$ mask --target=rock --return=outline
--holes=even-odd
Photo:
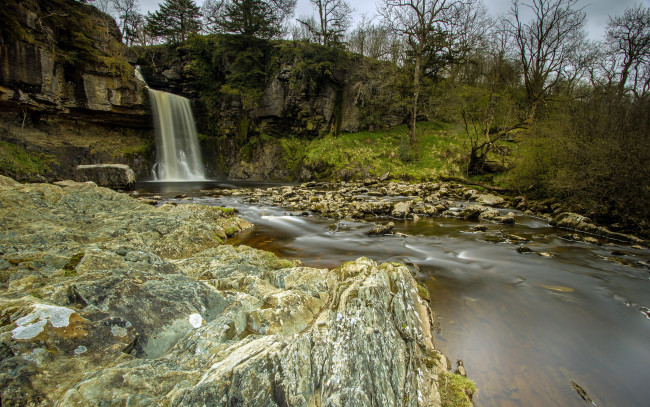
[[[417,284],[406,265],[378,264],[364,257],[334,270],[309,268],[250,247],[222,245],[218,241],[247,226],[229,211],[192,204],[152,206],[111,190],[89,185],[63,187],[47,184],[17,184],[0,180],[0,231],[0,249],[3,253],[0,299],[0,388],[3,405],[94,405],[189,406],[218,405],[441,406],[437,383],[445,368],[445,358],[433,347],[431,311],[420,296]]]
[[[182,79],[182,68],[178,66],[172,66],[172,67],[162,72],[162,76],[164,76],[167,80],[174,81],[178,81]]]
[[[550,224],[559,228],[561,228],[580,231],[616,240],[638,244],[644,244],[644,240],[634,236],[611,231],[604,227],[592,224],[589,218],[578,214],[565,212],[558,215],[551,220]]]
[[[403,201],[395,204],[391,213],[392,217],[399,218],[403,219],[407,217],[407,216],[411,211],[411,201]]]
[[[581,242],[592,244],[596,244],[598,245],[602,244],[599,240],[593,237],[589,236],[585,236],[575,233],[571,234],[569,234],[562,236],[563,239],[572,241]]]
[[[122,164],[96,164],[94,165],[78,165],[76,168],[76,180],[79,182],[86,182],[91,181],[101,186],[114,189],[127,190],[133,189],[135,185],[135,174],[129,166]]]
[[[105,13],[98,13],[89,6],[78,2],[62,2],[23,1],[6,3],[8,20],[3,22],[17,35],[3,40],[0,56],[0,107],[2,111],[20,111],[25,108],[30,114],[35,112],[39,115],[56,114],[58,120],[77,120],[82,117],[84,121],[99,122],[113,126],[117,124],[126,126],[149,127],[148,107],[143,93],[144,85],[137,81],[127,61],[121,54],[128,49],[121,42],[121,34],[113,19]],[[70,52],[71,40],[64,36],[53,35],[64,25],[72,33],[83,36],[84,40],[93,45],[88,51],[76,52],[76,63],[70,64],[61,59],[60,55]],[[59,15],[57,19],[50,18],[54,14]]]
[[[491,208],[479,214],[479,219],[493,222],[497,223],[508,224],[514,224],[515,220],[514,213],[510,212],[505,216],[501,216],[497,210]]]
[[[485,206],[472,204],[465,207],[457,214],[457,217],[468,220],[478,220],[483,213],[489,211],[496,212],[496,216],[499,213],[490,208]]]
[[[522,245],[522,246],[517,247],[517,249],[516,249],[518,253],[522,253],[523,254],[527,253],[531,253],[534,251],[527,246]]]
[[[383,225],[379,225],[368,231],[364,233],[369,236],[383,236],[381,235],[391,234],[393,229],[395,225],[392,221],[387,224]]]
[[[96,182],[91,181],[79,182],[72,180],[62,180],[64,181],[59,181],[52,183],[55,185],[66,188],[71,188],[89,186],[97,186]]]
[[[62,400],[63,406],[81,400],[95,405],[122,400],[127,403],[137,394],[151,405],[164,404],[183,406],[218,405],[306,405],[317,400],[323,405],[340,406],[366,406],[374,398],[377,405],[403,405],[405,399],[414,400],[416,406],[439,405],[435,375],[441,371],[441,358],[432,346],[430,315],[424,302],[419,298],[413,278],[405,266],[379,265],[367,259],[360,259],[334,271],[309,269],[269,271],[294,292],[292,301],[263,277],[266,302],[244,294],[227,313],[183,337],[168,354],[156,360],[141,359],[105,368],[86,376],[68,390]],[[332,309],[318,298],[326,293],[331,300]],[[112,385],[114,377],[122,377],[121,386]],[[288,331],[270,329],[278,317],[278,327]],[[302,291],[309,286],[316,291]],[[393,383],[404,383],[394,388]]]
[[[505,203],[505,201],[503,198],[490,194],[478,194],[480,195],[476,195],[476,202],[483,205],[492,206],[497,206],[501,205]]]

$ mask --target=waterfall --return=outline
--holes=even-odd
[[[156,139],[156,162],[152,170],[154,181],[188,181],[205,180],[205,173],[194,119],[189,99],[169,93],[152,89],[147,86],[152,106]],[[136,70],[136,76],[144,82],[138,66]]]

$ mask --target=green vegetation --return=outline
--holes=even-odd
[[[227,216],[234,216],[236,213],[236,209],[234,208],[216,207],[214,208],[220,211]]]
[[[459,374],[444,372],[439,377],[438,385],[442,403],[442,407],[468,407],[472,406],[471,397],[476,391],[475,384],[468,378]]]
[[[44,14],[43,21],[55,36],[41,39],[50,47],[55,43],[54,54],[65,66],[71,68],[104,66],[111,76],[118,76],[126,80],[132,73],[132,67],[122,56],[125,46],[119,41],[120,37],[119,30],[114,22],[110,17],[91,6],[62,0],[53,0],[41,5]]]
[[[111,155],[114,158],[123,157],[129,159],[140,156],[141,157],[145,157],[151,153],[155,147],[155,141],[152,140],[146,143],[141,144],[127,147],[117,150],[113,151]]]
[[[0,141],[0,173],[18,180],[27,179],[31,179],[40,174],[47,174],[51,171],[50,164],[54,162],[53,157],[43,154],[29,152],[18,146],[4,141]]]
[[[189,36],[198,32],[201,26],[200,17],[200,9],[193,0],[164,0],[159,9],[153,13],[149,13],[146,18],[146,31],[155,38],[160,38],[170,43],[177,44],[187,40]]]
[[[84,252],[79,252],[71,257],[69,261],[65,264],[63,268],[65,277],[66,276],[71,276],[76,275],[76,268],[83,258],[85,254]]]
[[[421,152],[419,160],[406,159],[400,155],[400,148],[403,144],[403,140],[408,140],[408,127],[400,126],[387,131],[347,133],[311,140],[303,140],[295,138],[285,138],[280,140],[288,160],[287,166],[289,170],[297,171],[304,167],[311,169],[316,179],[339,178],[366,176],[378,177],[389,171],[391,178],[416,180],[437,179],[442,176],[459,175],[463,164],[463,135],[446,124],[423,122],[418,125],[418,147]]]

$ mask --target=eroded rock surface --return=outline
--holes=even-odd
[[[245,246],[235,247],[219,244],[229,234],[251,226],[228,211],[196,205],[165,205],[158,208],[90,183],[67,182],[59,186],[44,184],[22,185],[0,177],[0,252],[2,256],[0,302],[0,386],[2,405],[71,406],[126,405],[153,406],[239,405],[244,406],[440,406],[437,380],[447,363],[432,343],[430,310],[418,294],[416,282],[405,265],[381,264],[362,258],[334,270],[309,268]]]

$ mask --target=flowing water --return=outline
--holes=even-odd
[[[152,105],[157,142],[156,147],[157,159],[153,169],[154,180],[165,181],[182,181],[205,180],[205,173],[190,101],[183,97],[165,92],[149,89],[149,93]]]
[[[299,259],[307,266],[338,267],[342,262],[364,256],[380,261],[398,261],[416,264],[431,293],[431,302],[439,324],[435,345],[453,360],[462,359],[468,374],[477,383],[476,406],[650,406],[650,273],[650,250],[609,242],[601,246],[564,240],[566,232],[550,227],[547,222],[517,213],[515,226],[482,223],[489,228],[483,232],[471,231],[476,222],[437,217],[414,221],[396,221],[396,231],[403,235],[369,237],[362,234],[373,227],[373,223],[329,220],[316,216],[298,216],[278,207],[247,204],[242,198],[214,195],[221,188],[234,188],[232,184],[152,184],[140,184],[139,194],[160,194],[167,200],[238,208],[241,216],[257,225],[254,229],[232,240],[231,244],[245,244],[274,252],[286,258]],[[528,240],[527,244],[535,253],[517,253],[518,244],[489,237],[502,235],[501,230]],[[578,395],[577,385],[593,399],[588,404]],[[183,191],[189,198],[172,198]]]
[[[151,172],[153,180],[166,182],[181,181],[200,181],[205,180],[205,172],[199,144],[195,122],[190,101],[186,98],[166,92],[155,90],[147,87],[152,107],[156,137],[156,161]],[[136,67],[136,77],[146,83],[139,69]]]

